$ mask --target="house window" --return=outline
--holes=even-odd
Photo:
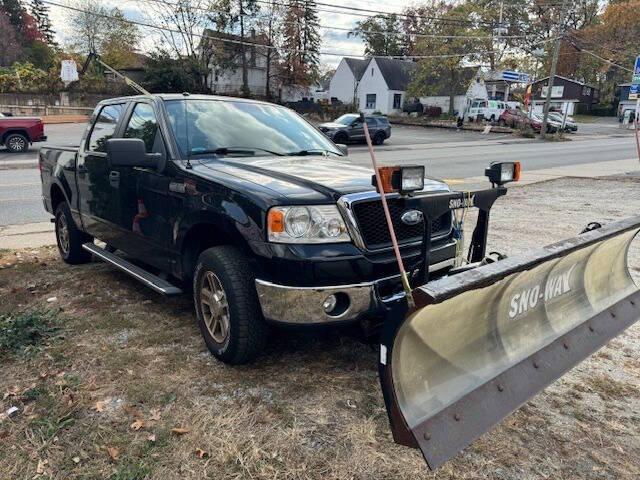
[[[376,107],[376,94],[367,94],[366,97],[366,104],[365,108],[368,109],[375,109]]]
[[[393,101],[393,109],[400,109],[401,107],[402,98],[402,94],[394,94]]]

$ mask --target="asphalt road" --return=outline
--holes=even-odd
[[[491,134],[487,135],[471,132],[458,132],[449,130],[394,126],[392,138],[382,146],[376,148],[379,161],[384,164],[424,164],[428,175],[453,181],[465,178],[483,176],[484,167],[490,162],[497,160],[520,160],[526,172],[558,166],[588,164],[598,162],[633,158],[637,155],[633,138],[630,132],[623,132],[612,123],[599,126],[593,125],[590,133],[584,133],[569,137],[573,141],[559,142],[545,142],[517,139],[509,135]],[[33,168],[0,170],[0,225],[8,225],[47,221],[49,216],[42,208],[39,172]],[[67,145],[77,144],[84,130],[84,125],[77,124],[47,126],[48,144]],[[370,165],[368,150],[362,145],[351,145],[349,160],[357,164]],[[22,160],[37,159],[37,148],[17,157]],[[11,155],[0,151],[0,162],[17,158]],[[576,176],[581,172],[576,167]]]

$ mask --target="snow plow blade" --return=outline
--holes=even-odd
[[[398,443],[420,448],[429,467],[434,470],[537,393],[640,319],[640,291],[634,282],[628,261],[630,247],[640,228],[640,216],[613,223],[552,245],[430,282],[413,290],[416,307],[408,312],[405,304],[399,302],[389,311],[380,346],[380,378],[394,438]],[[633,257],[637,258],[640,248],[639,241],[633,243]],[[640,272],[634,261],[634,275]]]

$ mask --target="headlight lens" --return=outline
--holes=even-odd
[[[274,207],[270,209],[267,216],[268,232],[268,241],[279,243],[298,243],[302,244],[347,242],[351,240],[343,219],[336,205],[316,205],[312,206],[304,206]]]

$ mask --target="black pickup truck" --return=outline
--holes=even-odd
[[[218,358],[229,363],[244,363],[255,357],[266,343],[270,323],[323,324],[334,322],[361,322],[374,326],[385,303],[400,298],[403,291],[379,195],[372,186],[372,169],[355,166],[346,158],[346,148],[335,144],[308,122],[288,108],[252,100],[185,94],[167,94],[109,99],[98,104],[78,148],[42,147],[39,156],[45,210],[55,215],[55,229],[60,255],[69,264],[87,263],[95,256],[114,265],[162,294],[176,294],[192,290],[197,319],[208,348]],[[441,275],[456,263],[457,247],[450,210],[431,223],[430,256],[423,255],[423,223],[407,214],[406,196],[390,194],[388,201],[405,265],[410,273],[427,257],[431,275]],[[426,178],[416,197],[450,191],[445,183]]]

